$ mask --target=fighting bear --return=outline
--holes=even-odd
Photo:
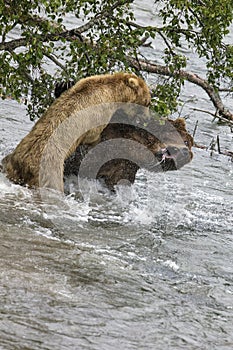
[[[143,110],[140,115],[140,108],[136,108],[135,115],[133,119],[120,109],[115,113],[107,126],[101,134],[101,142],[94,146],[80,146],[76,150],[65,162],[64,174],[68,177],[71,175],[101,180],[110,190],[114,191],[116,185],[122,183],[130,184],[134,182],[136,174],[139,168],[144,168],[154,172],[168,171],[179,169],[192,160],[193,154],[191,150],[193,143],[193,139],[186,129],[186,124],[184,118],[177,118],[176,120],[155,118],[151,115],[148,119]]]
[[[62,192],[64,189],[63,181],[64,163],[65,159],[69,157],[79,145],[95,145],[99,140],[102,132],[108,123],[115,111],[115,104],[120,103],[131,103],[148,107],[151,98],[149,89],[144,80],[133,74],[127,73],[116,73],[114,74],[98,75],[82,79],[56,99],[41,118],[37,122],[29,133],[19,144],[13,152],[5,157],[2,162],[3,170],[9,179],[16,183],[33,187],[42,187],[51,188]]]

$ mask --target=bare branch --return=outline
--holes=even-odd
[[[193,147],[196,148],[204,150],[210,150],[210,156],[214,155],[213,154],[214,148],[215,150],[215,145],[216,145],[215,140],[212,140],[210,145],[208,146],[195,143]],[[232,163],[233,161],[233,152],[228,150],[221,150],[220,148],[220,144],[216,146],[219,146],[218,147],[218,154],[220,154],[231,158]],[[217,139],[218,140],[217,143],[220,141]]]
[[[206,81],[206,80],[191,72],[182,70],[176,70],[172,71],[168,66],[164,66],[149,62],[143,59],[136,59],[131,57],[127,57],[129,64],[136,69],[139,69],[148,73],[152,73],[184,79],[199,86],[205,90],[218,112],[220,117],[224,117],[228,120],[233,120],[233,114],[224,106],[220,96],[217,90]]]
[[[19,47],[25,46],[27,44],[27,40],[23,38],[18,38],[20,39],[15,39],[7,42],[3,41],[4,42],[0,43],[0,51],[4,50],[6,51],[10,51],[10,52]]]
[[[232,128],[233,124],[233,121],[225,118],[215,113],[215,114],[211,112],[201,109],[196,108],[192,108],[192,110],[197,111],[199,111],[210,115],[213,116],[214,119],[218,118],[220,120],[225,123],[229,124]]]
[[[220,93],[221,92],[233,93],[233,88],[220,88],[218,89]]]
[[[200,31],[191,30],[191,29],[180,28],[176,28],[169,26],[160,27],[150,26],[146,26],[140,25],[134,22],[129,21],[128,24],[133,27],[140,29],[143,29],[144,31],[160,33],[170,32],[174,32],[186,35],[191,33],[192,34],[196,34],[194,35],[198,36],[200,35]]]
[[[160,37],[161,36],[169,50],[171,55],[174,56],[175,54],[175,53],[170,44],[168,41],[168,40],[164,34],[161,32],[163,31],[159,32]]]
[[[54,63],[58,66],[64,71],[67,72],[67,71],[64,65],[58,61],[59,60],[55,58],[54,55],[45,53],[44,55],[47,57]]]
[[[222,116],[215,113],[215,114],[211,112],[207,111],[203,110],[205,109],[195,108],[190,108],[194,111],[202,112],[207,114],[212,115],[212,116],[215,120],[217,118],[222,121],[222,122],[227,124],[231,126],[232,128],[233,126],[233,120],[230,120],[223,117]]]

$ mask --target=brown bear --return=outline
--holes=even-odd
[[[118,110],[113,116],[109,124],[103,131],[101,135],[101,141],[98,145],[92,146],[81,146],[66,160],[64,170],[65,176],[76,175],[102,180],[107,187],[113,191],[116,184],[123,183],[129,184],[134,182],[136,174],[139,168],[144,168],[154,172],[176,170],[191,161],[193,154],[191,150],[193,143],[193,139],[186,129],[186,124],[184,118],[179,118],[175,120],[165,119],[157,119],[152,116],[148,118],[143,115],[135,115],[134,119],[130,118],[124,111]]]
[[[2,162],[4,171],[9,179],[17,183],[31,187],[45,187],[54,189],[59,191],[63,191],[63,177],[64,163],[65,159],[69,157],[79,145],[91,145],[97,143],[102,132],[115,112],[114,107],[115,103],[131,103],[148,107],[151,98],[149,89],[143,79],[129,73],[116,73],[89,77],[81,80],[55,100],[45,113],[37,122],[29,133],[19,144],[13,152],[5,157]],[[90,108],[92,113],[93,121],[89,119]],[[101,112],[101,105],[105,105],[104,109],[104,113]]]

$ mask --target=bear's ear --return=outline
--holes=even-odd
[[[129,77],[127,83],[128,81],[128,84],[132,89],[137,90],[139,86],[139,82],[137,77]]]
[[[174,125],[177,129],[181,130],[185,130],[186,126],[186,123],[184,118],[178,117],[180,118],[178,118],[174,121]]]

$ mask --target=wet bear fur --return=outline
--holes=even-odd
[[[79,145],[90,145],[97,143],[111,116],[109,116],[103,121],[102,126],[89,130],[76,139],[72,141],[67,150],[67,146],[64,141],[64,150],[62,145],[52,145],[50,150],[46,153],[46,157],[41,160],[45,150],[51,137],[59,126],[68,119],[79,117],[79,112],[92,106],[118,102],[134,103],[144,106],[148,106],[150,102],[150,92],[144,80],[133,74],[127,73],[117,73],[113,74],[99,75],[86,78],[79,81],[72,87],[60,95],[52,104],[41,118],[37,122],[29,133],[19,144],[13,152],[5,157],[2,162],[2,167],[8,178],[16,183],[33,187],[48,187],[60,191],[64,191],[63,182],[64,161],[75,151]],[[40,177],[40,170],[49,163],[51,174],[41,182]],[[80,127],[79,120],[75,124],[78,129]],[[103,116],[99,115],[100,122]]]
[[[192,149],[193,143],[193,139],[186,129],[186,124],[184,118],[177,118],[176,120],[166,119],[157,119],[152,116],[148,117],[143,114],[135,115],[134,121],[122,111],[117,111],[113,116],[110,122],[101,134],[101,152],[98,152],[96,146],[92,147],[87,145],[78,147],[71,157],[66,160],[65,164],[64,173],[66,177],[73,175],[80,176],[80,165],[85,166],[81,173],[87,174],[86,177],[98,179],[113,192],[116,184],[132,184],[135,180],[136,173],[140,168],[144,168],[154,172],[169,171],[179,169],[192,160],[193,156]],[[99,169],[97,175],[93,170],[94,168]],[[88,155],[90,161],[83,162]],[[124,142],[124,140],[130,140],[130,143]]]

